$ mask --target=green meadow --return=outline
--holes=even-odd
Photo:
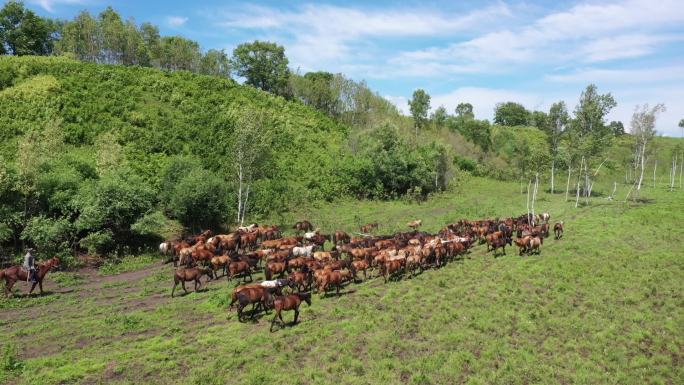
[[[561,241],[546,238],[540,256],[518,256],[514,248],[507,248],[507,255],[495,258],[480,245],[463,259],[450,262],[446,267],[385,284],[378,278],[347,286],[340,297],[314,295],[312,307],[303,305],[299,324],[268,332],[272,312],[253,322],[238,323],[235,312],[226,310],[234,282],[212,281],[202,291],[171,299],[172,268],[150,255],[99,271],[60,272],[49,275],[46,296],[26,298],[26,285],[21,283],[14,299],[0,300],[0,332],[2,336],[0,382],[26,384],[106,383],[111,384],[368,384],[372,383],[447,384],[532,384],[681,384],[684,378],[684,243],[680,224],[684,223],[684,191],[668,192],[664,184],[644,189],[638,202],[621,202],[628,189],[620,184],[616,200],[606,200],[608,184],[594,188],[602,195],[577,208],[560,193],[540,192],[537,210],[551,212],[551,222],[563,220],[567,231]],[[525,197],[518,184],[472,177],[463,179],[458,189],[435,196],[423,203],[363,201],[335,202],[272,218],[271,223],[291,224],[293,220],[305,217],[327,232],[338,228],[356,232],[358,224],[378,220],[381,234],[406,229],[405,223],[418,217],[424,221],[423,231],[435,232],[452,220],[518,215],[525,212]],[[294,317],[290,311],[283,315],[288,322]]]

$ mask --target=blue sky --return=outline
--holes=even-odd
[[[635,104],[664,102],[668,110],[656,122],[659,132],[672,136],[682,135],[677,123],[684,115],[684,0],[550,1],[408,1],[402,2],[368,1],[275,1],[253,2],[217,1],[27,0],[26,5],[43,15],[70,19],[83,8],[96,14],[110,4],[124,16],[157,24],[164,35],[179,34],[198,41],[203,49],[216,48],[230,51],[241,42],[262,38],[284,44],[292,69],[341,72],[357,80],[365,79],[371,87],[406,111],[406,102],[415,88],[423,88],[431,95],[433,108],[443,104],[450,112],[461,101],[473,103],[477,117],[491,119],[495,103],[512,100],[520,102],[530,109],[547,109],[554,101],[563,100],[573,109],[583,87],[592,82],[603,92],[611,92],[619,103],[608,119],[622,120],[627,129]]]

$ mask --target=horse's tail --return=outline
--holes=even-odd
[[[264,268],[265,279],[267,280],[271,280],[272,276],[270,268],[267,265],[265,269]]]

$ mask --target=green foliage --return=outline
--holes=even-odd
[[[430,108],[430,96],[422,89],[418,89],[413,92],[412,99],[407,102],[410,108],[411,115],[414,121],[414,125],[416,129],[416,133],[417,135],[417,130],[425,127],[427,123],[428,119],[428,112]]]
[[[24,363],[18,358],[17,349],[16,345],[12,343],[8,343],[4,345],[2,356],[1,367],[2,371],[6,372],[10,372],[20,370],[24,367]]]
[[[70,248],[70,242],[73,238],[74,234],[74,229],[72,224],[65,218],[53,219],[42,216],[37,216],[30,219],[27,225],[22,232],[22,239],[29,241],[36,246],[39,254],[48,258],[61,253],[68,252]]]
[[[225,181],[209,171],[202,169],[195,169],[180,179],[171,192],[169,208],[173,216],[186,226],[194,230],[205,228],[219,228],[227,220],[228,208],[228,192],[225,187]]]
[[[94,255],[104,255],[114,250],[116,244],[111,230],[107,229],[89,233],[80,240],[80,246],[88,251],[89,254]]]
[[[53,34],[56,30],[55,24],[50,20],[39,17],[32,11],[25,8],[22,2],[13,0],[6,3],[0,10],[0,55],[6,54],[19,56],[24,55],[47,55],[51,53],[53,44]]]
[[[416,148],[408,143],[393,126],[385,125],[370,133],[362,138],[361,152],[347,171],[351,176],[352,180],[351,189],[357,196],[387,199],[394,198],[409,193],[423,197],[430,193],[442,190],[448,185],[448,163],[446,149],[438,144],[422,145]]]
[[[518,103],[512,102],[498,103],[495,108],[494,123],[503,126],[521,126],[529,124],[531,119],[531,114],[525,107]]]
[[[232,64],[238,76],[245,78],[246,83],[265,91],[281,95],[285,92],[289,76],[288,61],[283,47],[271,42],[257,40],[251,43],[244,43],[239,45],[234,49],[232,59]]]
[[[597,88],[594,84],[590,84],[582,93],[574,112],[575,117],[572,122],[571,129],[569,133],[577,154],[589,157],[600,155],[603,151],[609,147],[613,133],[609,127],[605,125],[605,117],[617,104],[610,93],[604,94],[599,94]]]
[[[160,211],[155,211],[144,216],[131,226],[132,231],[140,236],[149,237],[155,240],[161,240],[179,238],[183,232],[183,226],[177,221],[169,219]]]

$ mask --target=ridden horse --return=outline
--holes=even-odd
[[[562,220],[554,225],[554,229],[555,239],[558,240],[563,236],[564,227],[564,223]]]
[[[14,266],[0,271],[0,280],[5,279],[5,296],[8,297],[12,296],[11,290],[14,284],[18,281],[28,281],[28,271],[24,270],[23,266]],[[58,266],[60,262],[59,257],[54,257],[36,265],[35,280],[37,281],[32,283],[29,293],[31,295],[37,284],[40,290],[40,294],[43,294],[42,282],[47,273],[53,268]]]
[[[182,287],[186,294],[189,294],[185,286],[185,281],[194,281],[195,286],[194,287],[196,292],[200,286],[201,288],[201,280],[200,280],[203,275],[207,275],[211,279],[214,271],[210,268],[204,268],[195,267],[191,268],[185,268],[177,269],[174,273],[174,285],[172,291],[172,299],[174,296],[175,290],[179,282],[181,283]]]
[[[232,294],[232,300],[229,309],[233,307],[234,303],[238,302],[237,312],[239,321],[243,321],[243,309],[250,304],[252,304],[251,315],[252,320],[259,308],[267,309],[272,299],[270,292],[265,287],[249,287],[247,288],[243,288],[239,290],[235,289]]]
[[[298,233],[302,231],[310,231],[314,229],[314,227],[309,221],[305,220],[302,221],[298,222],[292,228],[296,230],[297,234]]]
[[[283,296],[276,297],[273,302],[273,305],[276,313],[271,323],[270,331],[272,331],[277,318],[284,324],[281,312],[284,310],[295,310],[293,325],[297,323],[299,314],[299,307],[302,302],[306,302],[310,307],[312,302],[311,297],[311,293],[299,293]]]

